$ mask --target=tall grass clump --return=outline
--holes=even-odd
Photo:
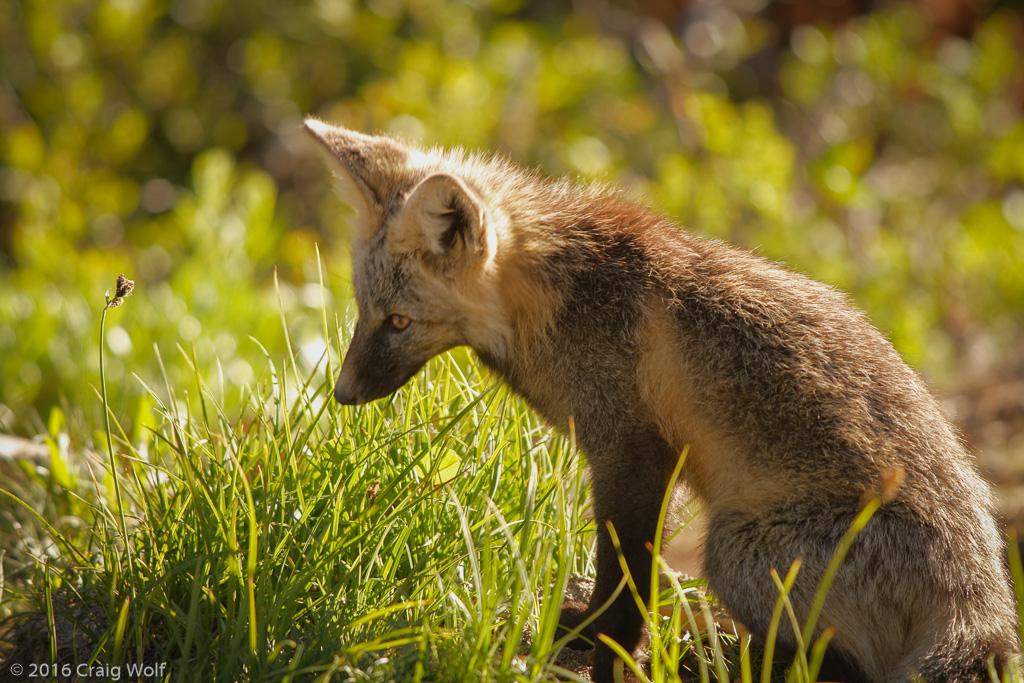
[[[7,588],[10,598],[53,607],[45,631],[55,638],[62,622],[78,626],[75,647],[56,639],[47,655],[55,663],[86,658],[87,665],[125,672],[147,665],[160,681],[317,680],[528,680],[544,677],[551,654],[560,597],[570,569],[584,570],[588,561],[578,512],[585,495],[580,466],[565,442],[548,436],[518,400],[469,372],[465,357],[440,360],[390,399],[356,409],[337,407],[330,396],[336,355],[327,351],[316,368],[304,370],[290,348],[280,359],[267,352],[264,371],[253,386],[239,389],[245,410],[233,417],[224,408],[228,398],[194,368],[191,386],[146,383],[151,408],[136,421],[145,427],[128,436],[116,416],[117,395],[107,395],[102,376],[100,393],[110,426],[103,435],[109,453],[64,476],[79,526],[89,531],[69,535],[38,518],[50,562],[37,564],[27,579]],[[86,624],[81,611],[98,609],[103,616]],[[190,349],[177,348],[183,362],[192,363]]]

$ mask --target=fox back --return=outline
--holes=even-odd
[[[361,404],[393,393],[437,353],[466,344],[553,426],[564,429],[573,418],[578,442],[587,460],[598,527],[596,587],[589,606],[567,605],[562,612],[565,628],[577,626],[612,596],[623,574],[605,524],[613,525],[640,595],[649,595],[651,553],[660,507],[679,455],[688,447],[682,475],[708,516],[704,567],[711,589],[754,635],[765,638],[777,594],[770,570],[783,574],[798,557],[803,567],[790,596],[800,619],[806,617],[826,566],[856,514],[875,496],[884,501],[850,550],[833,584],[818,624],[835,629],[822,674],[843,681],[898,681],[917,671],[931,681],[986,680],[989,657],[1000,667],[1019,652],[1016,617],[990,490],[927,389],[883,336],[836,291],[756,255],[684,231],[662,217],[601,188],[543,179],[506,161],[454,151],[425,150],[391,138],[363,135],[311,119],[306,125],[325,152],[356,215],[353,232],[353,282],[360,315],[334,391],[339,403]],[[643,617],[627,594],[611,602],[583,634],[595,641],[594,680],[611,681],[615,652],[593,637],[603,632],[630,651],[644,642]],[[796,639],[784,629],[777,634],[782,648],[796,649]]]

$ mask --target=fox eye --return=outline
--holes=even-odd
[[[407,328],[411,322],[411,319],[407,316],[400,314],[395,314],[391,316],[390,321],[394,328],[398,330],[403,330]]]

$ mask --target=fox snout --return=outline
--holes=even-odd
[[[334,388],[334,397],[341,405],[361,405],[391,394],[403,385],[415,371],[408,374],[401,372],[392,363],[382,362],[382,358],[372,358],[373,354],[360,354],[358,349],[350,348],[346,356]]]
[[[392,394],[403,385],[418,371],[422,364],[411,367],[393,363],[379,363],[380,359],[365,359],[368,363],[361,362],[359,358],[354,358],[351,348],[345,359],[334,388],[334,397],[340,405],[361,405]]]
[[[334,397],[341,405],[361,405],[392,394],[418,372],[433,354],[427,353],[420,354],[411,349],[405,349],[389,324],[374,325],[366,323],[361,319],[357,323],[351,344],[346,354],[334,388]]]

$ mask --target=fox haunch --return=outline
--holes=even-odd
[[[818,623],[836,629],[824,664],[829,676],[840,680],[901,681],[916,671],[928,682],[986,680],[990,657],[999,668],[1019,653],[1016,613],[990,490],[927,389],[884,337],[836,291],[756,255],[686,232],[659,215],[600,188],[543,179],[508,162],[458,151],[426,150],[388,137],[368,136],[311,119],[305,125],[322,146],[356,215],[353,230],[353,282],[360,315],[334,391],[340,404],[362,404],[395,392],[434,356],[460,344],[469,346],[549,423],[564,430],[572,418],[590,472],[597,523],[596,584],[589,608],[566,605],[562,623],[571,628],[612,596],[623,575],[605,523],[612,523],[639,594],[646,597],[660,507],[680,452],[690,447],[681,475],[708,517],[704,569],[711,588],[736,619],[764,639],[778,594],[770,574],[803,560],[791,597],[799,618],[806,617],[825,567],[862,505],[889,482],[884,502],[855,541],[835,578]],[[596,617],[590,637],[602,632],[630,651],[644,643],[643,617],[627,593]],[[612,681],[615,654],[598,640],[594,654],[594,681]],[[796,649],[793,633],[779,629],[779,647]]]

